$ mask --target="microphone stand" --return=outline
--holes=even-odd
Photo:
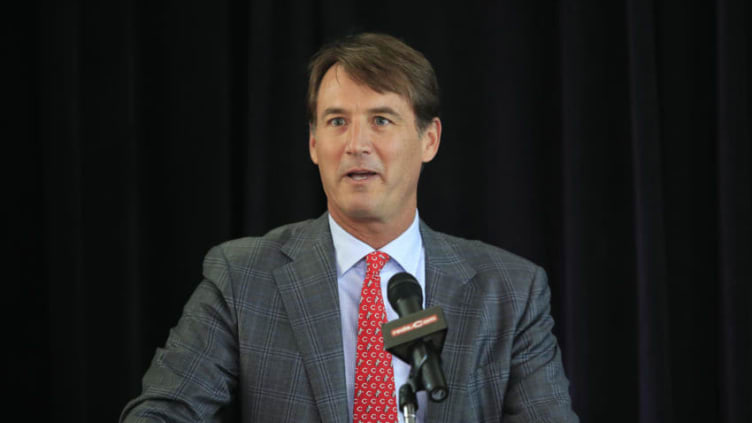
[[[400,387],[399,392],[399,408],[403,414],[405,423],[416,423],[416,412],[418,408],[415,391],[413,378],[412,376],[408,378],[407,382]]]

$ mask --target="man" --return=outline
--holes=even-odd
[[[441,356],[450,396],[441,403],[427,402],[424,393],[419,394],[418,422],[574,422],[568,390],[549,310],[549,288],[542,268],[498,248],[434,232],[418,219],[417,188],[421,167],[438,153],[442,129],[438,114],[438,86],[431,64],[418,52],[391,36],[361,33],[326,46],[311,61],[309,87],[310,157],[318,165],[329,211],[317,219],[280,227],[260,238],[246,238],[228,242],[209,251],[204,263],[204,280],[187,304],[180,320],[143,379],[143,393],[126,406],[120,421],[138,422],[216,421],[223,407],[237,400],[244,422],[321,422],[396,421],[395,391],[406,380],[410,366],[383,352],[380,336],[372,336],[383,321],[398,318],[386,299],[386,282],[394,274],[405,271],[416,276],[424,292],[425,306],[442,306],[449,328]]]

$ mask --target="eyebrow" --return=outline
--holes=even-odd
[[[371,114],[386,114],[398,119],[401,119],[401,115],[396,111],[390,107],[384,106],[386,107],[379,107],[370,109],[367,111]]]
[[[321,115],[321,119],[331,114],[345,114],[345,110],[341,108],[331,107],[325,109]]]

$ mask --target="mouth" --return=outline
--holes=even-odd
[[[346,177],[354,181],[364,181],[368,180],[377,176],[376,172],[365,170],[354,170],[347,173]]]

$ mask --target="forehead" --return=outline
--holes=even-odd
[[[380,107],[390,107],[402,114],[412,116],[413,112],[409,102],[402,96],[393,92],[378,92],[367,85],[355,80],[339,65],[333,65],[325,74],[319,87],[317,98],[317,113],[321,113],[324,109],[333,107],[338,108],[359,110]]]

